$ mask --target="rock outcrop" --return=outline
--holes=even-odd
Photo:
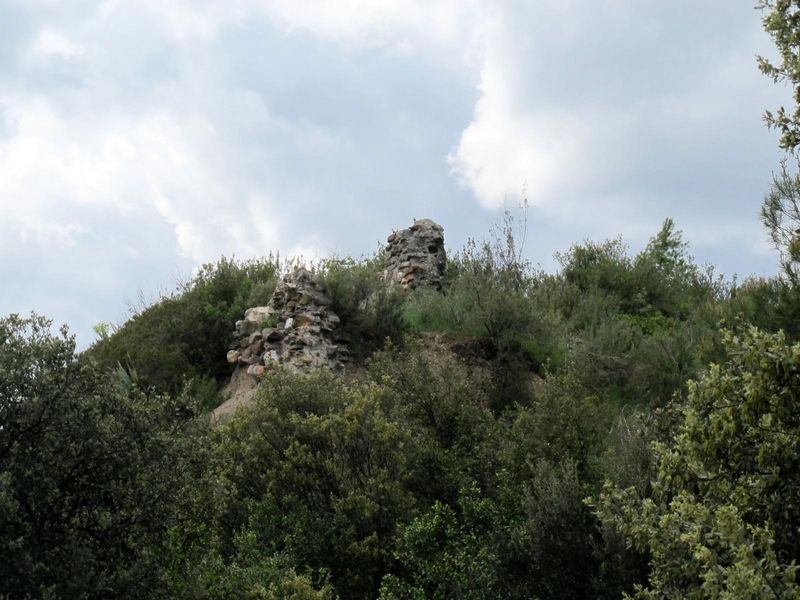
[[[293,371],[306,371],[313,368],[324,368],[340,371],[349,357],[344,340],[338,330],[339,318],[330,308],[331,302],[324,289],[311,272],[302,267],[282,277],[267,307],[253,307],[246,311],[243,320],[237,321],[233,342],[227,356],[228,361],[245,368],[250,375],[260,375],[267,366],[274,364],[281,365]]]
[[[440,225],[429,219],[415,220],[411,227],[393,233],[387,238],[386,255],[386,263],[383,278],[387,285],[401,285],[407,289],[414,289],[423,286],[429,286],[438,290],[442,289],[444,271],[446,266],[443,229]]]

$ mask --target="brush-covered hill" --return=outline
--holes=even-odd
[[[730,282],[695,264],[671,219],[635,254],[620,240],[578,243],[560,257],[558,273],[541,273],[525,260],[510,216],[488,239],[445,254],[426,244],[436,270],[431,278],[397,247],[404,233],[390,235],[386,252],[359,259],[330,257],[308,268],[314,293],[280,291],[297,264],[272,257],[242,261],[223,258],[200,269],[193,279],[114,329],[98,328],[100,340],[80,355],[66,331],[53,337],[44,318],[11,316],[0,321],[0,597],[99,598],[617,598],[641,585],[639,597],[669,589],[668,598],[733,588],[752,598],[771,586],[792,598],[800,507],[797,497],[798,426],[794,401],[800,361],[796,291],[780,279]],[[214,426],[208,414],[221,404],[234,371],[249,378],[248,403]],[[281,356],[315,356],[306,337],[316,323],[337,368],[299,368],[277,359]],[[263,307],[257,325],[241,325],[252,307]]]

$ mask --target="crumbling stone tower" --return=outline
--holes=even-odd
[[[244,320],[237,321],[232,345],[227,357],[230,362],[246,368],[249,374],[258,375],[269,365],[282,365],[295,372],[318,368],[340,371],[348,358],[348,352],[339,330],[339,317],[330,309],[331,301],[314,275],[304,268],[300,268],[284,276],[277,286],[268,306],[247,309]]]
[[[429,219],[415,220],[411,227],[393,233],[387,238],[386,255],[386,262],[383,278],[387,285],[401,285],[407,289],[415,289],[421,286],[429,286],[441,291],[446,263],[443,229],[440,225]]]

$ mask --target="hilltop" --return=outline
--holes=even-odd
[[[445,250],[444,228],[426,219],[389,234],[385,250],[364,258],[329,258],[308,266],[272,257],[206,264],[192,280],[112,330],[99,328],[100,340],[80,355],[66,332],[52,337],[44,319],[11,317],[0,321],[3,426],[0,430],[0,477],[2,593],[12,597],[327,598],[616,598],[659,576],[680,591],[711,580],[753,591],[768,584],[791,590],[797,539],[797,427],[793,401],[800,361],[795,289],[780,278],[735,283],[696,265],[671,219],[634,255],[620,239],[576,244],[560,257],[558,273],[538,272],[523,255],[524,225],[508,216],[484,241],[470,241],[461,251]],[[753,576],[735,579],[742,568]]]

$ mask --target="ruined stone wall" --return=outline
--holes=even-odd
[[[442,287],[446,261],[443,228],[430,219],[415,220],[411,227],[393,233],[387,238],[386,255],[386,262],[383,278],[387,285],[401,285],[407,289],[414,289],[421,286],[429,286],[440,291]]]
[[[268,306],[250,308],[245,312],[244,319],[236,322],[234,339],[227,357],[229,361],[247,369],[250,375],[260,375],[266,366],[275,364],[284,366],[293,371],[304,371],[314,368],[325,368],[335,371],[341,370],[348,357],[347,349],[338,333],[339,317],[330,309],[331,301],[324,289],[311,272],[302,267],[283,277],[277,286]]]
[[[269,365],[281,365],[295,372],[319,368],[341,371],[349,358],[349,354],[339,318],[331,309],[332,302],[321,284],[312,273],[304,268],[300,268],[284,276],[277,286],[267,306],[248,308],[243,319],[235,323],[234,338],[227,356],[228,361],[251,375],[260,375]],[[424,286],[441,289],[446,262],[443,227],[428,219],[415,220],[411,227],[393,233],[388,237],[386,249],[386,263],[383,278],[387,285],[401,285],[409,290]]]

